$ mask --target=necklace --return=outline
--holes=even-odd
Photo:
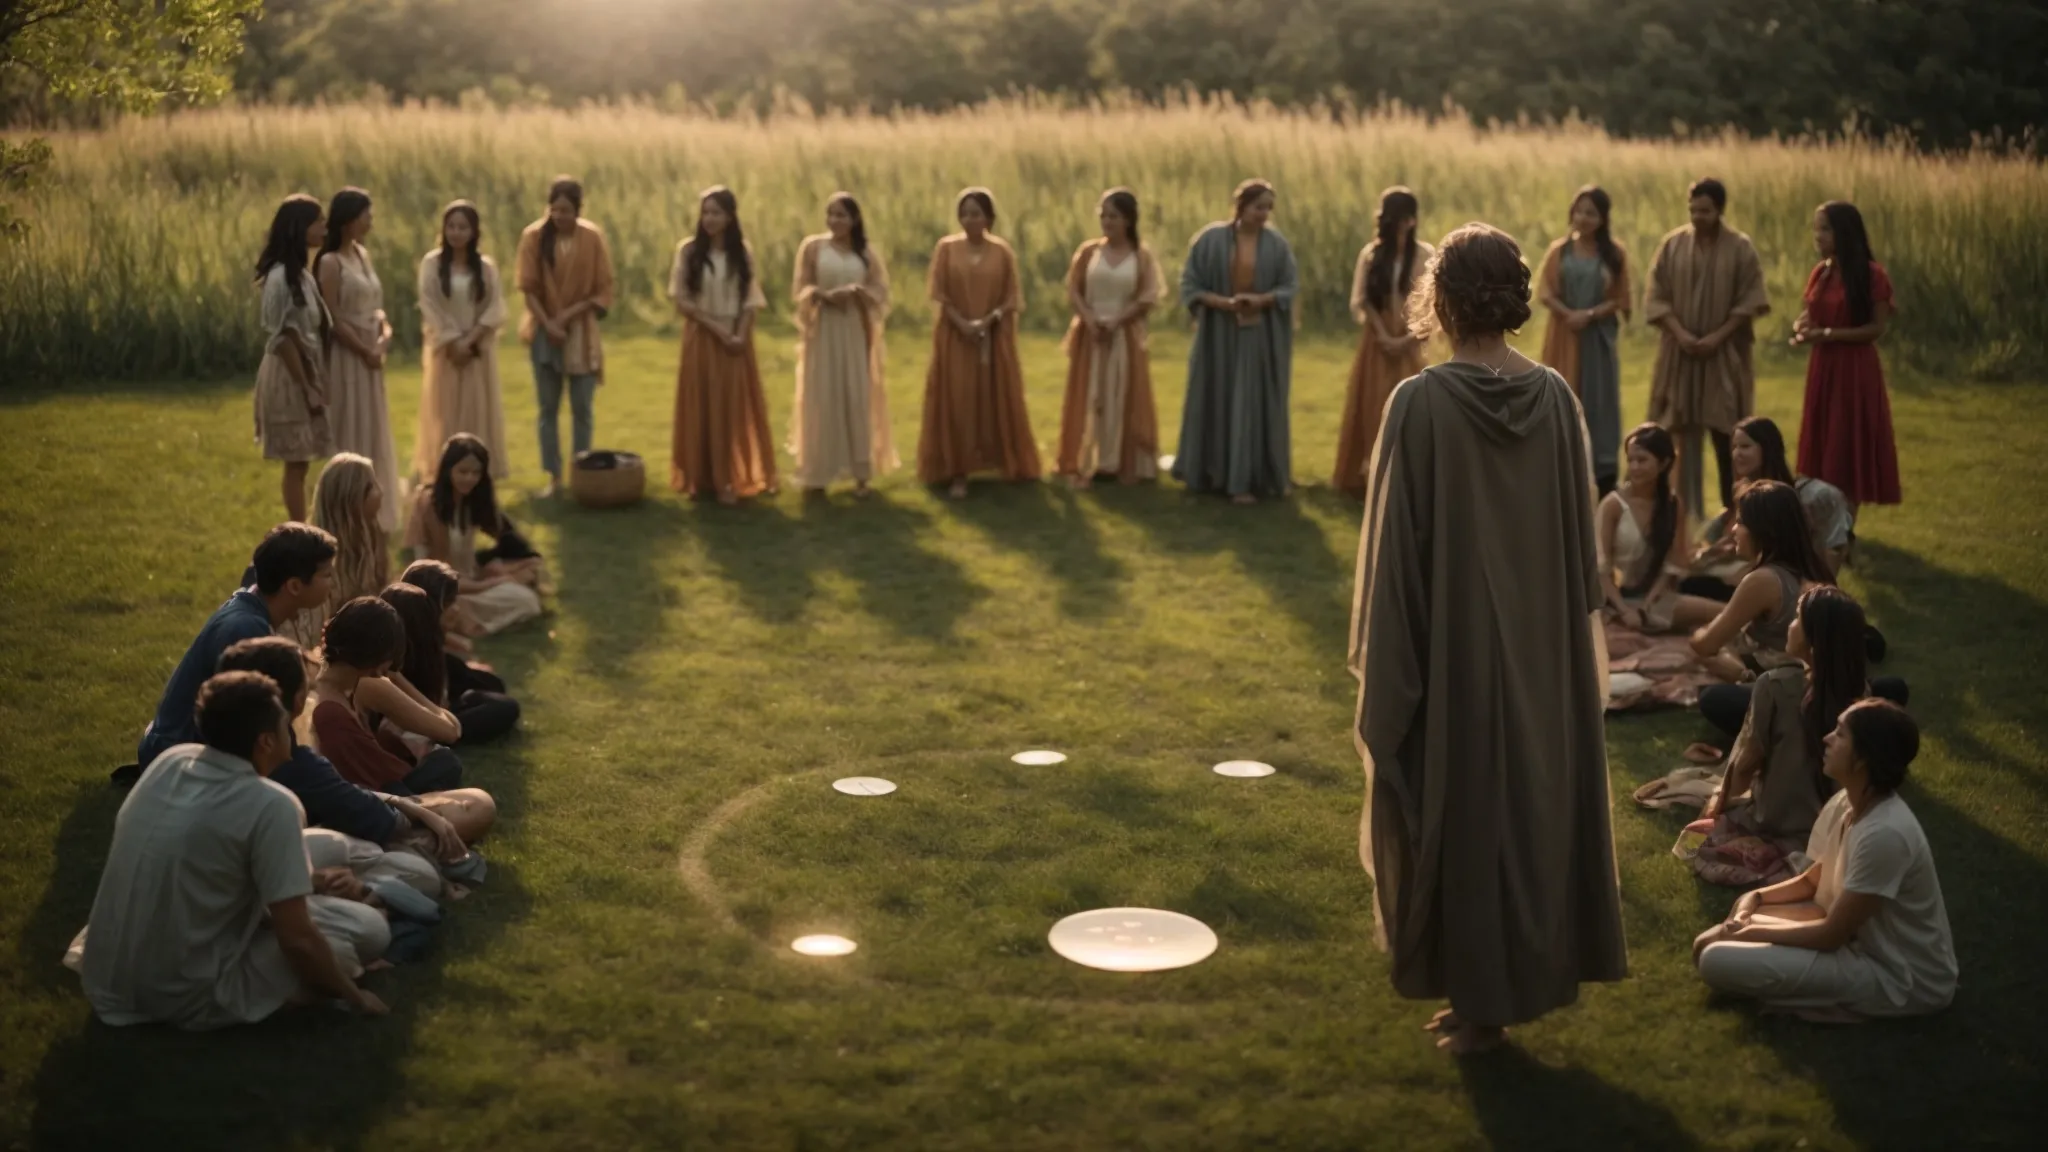
[[[1498,366],[1488,364],[1484,361],[1476,358],[1464,361],[1487,369],[1496,378],[1502,377],[1505,364],[1514,356],[1514,350],[1512,346],[1504,346],[1504,350]]]

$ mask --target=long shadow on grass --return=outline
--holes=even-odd
[[[662,612],[680,602],[678,593],[663,566],[676,564],[674,542],[684,534],[687,513],[671,501],[652,499],[618,509],[586,509],[567,499],[532,502],[523,512],[526,519],[553,529],[554,544],[543,548],[556,583],[555,603],[560,611],[579,620],[588,636],[580,651],[585,671],[625,675],[632,656],[664,635],[659,625]]]
[[[796,518],[772,502],[741,509],[706,509],[697,529],[708,560],[735,590],[743,606],[758,619],[780,626],[796,622],[819,592],[818,573],[834,571],[855,583],[863,610],[904,636],[934,641],[949,640],[958,621],[986,593],[958,563],[926,547],[921,538],[930,525],[930,517],[878,490],[867,501],[806,496]]]
[[[493,1006],[507,999],[502,991],[448,977],[446,960],[488,952],[506,927],[525,918],[532,902],[515,869],[494,861],[487,882],[461,903],[451,905],[425,960],[370,977],[366,984],[392,1007],[391,1016],[368,1020],[327,1008],[287,1010],[257,1025],[192,1034],[158,1026],[112,1027],[99,1022],[79,995],[75,1031],[52,1044],[36,1077],[32,1140],[37,1148],[207,1147],[255,1150],[370,1146],[373,1129],[407,1104],[406,1058],[425,1011],[454,1005]],[[121,796],[98,785],[87,785],[58,836],[56,869],[21,944],[27,969],[76,985],[75,977],[58,967],[65,942],[88,917]],[[488,789],[500,804],[497,837],[515,835],[525,813],[528,766],[517,743],[464,751],[465,782]]]
[[[1577,1068],[1555,1068],[1542,1064],[1520,1048],[1511,1045],[1487,1056],[1458,1062],[1458,1070],[1490,1146],[1500,1149],[1620,1148],[1688,1149],[1700,1146],[1667,1109]]]
[[[1341,662],[1347,649],[1353,562],[1333,552],[1322,526],[1305,512],[1305,507],[1342,510],[1344,497],[1319,489],[1301,489],[1292,497],[1240,508],[1216,497],[1190,495],[1176,486],[1105,487],[1095,490],[1101,507],[1141,527],[1167,551],[1195,555],[1226,553],[1233,555],[1246,574],[1265,587],[1273,602],[1298,621],[1325,657]],[[1346,695],[1353,686],[1347,678],[1333,678],[1334,690]]]
[[[949,511],[982,529],[996,543],[1035,555],[1048,575],[1060,583],[1062,615],[1085,620],[1112,613],[1121,603],[1120,582],[1126,573],[1121,563],[1103,552],[1100,534],[1090,520],[1082,500],[1064,485],[1040,484],[995,485],[978,489],[969,500],[950,503]]]

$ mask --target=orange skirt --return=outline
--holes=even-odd
[[[984,347],[981,341],[966,338],[941,318],[935,331],[933,356],[927,380],[923,420],[917,459],[919,480],[927,484],[947,483],[979,472],[994,471],[1011,481],[1038,480],[1043,470],[1028,415],[1013,322],[1000,325]]]
[[[1335,488],[1362,497],[1367,486],[1367,476],[1387,403],[1394,389],[1406,379],[1422,371],[1425,362],[1419,345],[1396,357],[1383,353],[1370,326],[1364,330],[1352,367],[1332,482]]]
[[[712,332],[694,321],[687,323],[682,340],[672,440],[671,486],[689,495],[715,495],[729,487],[739,497],[752,497],[776,486],[775,461],[763,389],[751,336],[740,351],[731,350]]]

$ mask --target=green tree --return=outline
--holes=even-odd
[[[147,112],[168,100],[189,104],[217,98],[228,90],[229,69],[241,51],[243,21],[259,12],[262,0],[0,0],[0,77],[27,75],[53,100]],[[0,141],[0,193],[25,191],[50,159],[47,142],[32,139],[21,145]],[[0,201],[0,234],[17,235],[24,226],[7,203]]]

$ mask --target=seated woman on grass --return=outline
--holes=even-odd
[[[406,649],[396,681],[410,685],[424,701],[455,716],[459,728],[457,743],[474,744],[493,740],[512,730],[520,716],[520,704],[504,693],[470,689],[458,694],[451,691],[443,625],[446,606],[428,592],[412,584],[401,582],[386,587],[378,596],[397,611],[405,627]]]
[[[388,580],[389,565],[387,535],[380,524],[380,514],[387,495],[378,482],[372,460],[356,453],[341,452],[327,460],[316,484],[313,523],[333,536],[337,548],[332,591],[324,604],[300,613],[278,631],[308,650],[317,647],[327,618],[344,603],[359,596],[374,595]]]
[[[1823,771],[1841,790],[1821,809],[1807,850],[1814,862],[1796,878],[1740,896],[1727,920],[1697,937],[1693,956],[1702,979],[1713,989],[1817,1020],[1844,1022],[1875,1016],[1906,1016],[1938,1011],[1952,1002],[1959,970],[1940,884],[1925,833],[1898,791],[1919,748],[1919,729],[1908,713],[1887,701],[1864,700],[1847,709],[1825,743]]]
[[[1669,631],[1678,597],[1678,581],[1684,570],[1686,511],[1671,485],[1677,452],[1669,432],[1653,422],[1634,428],[1624,440],[1625,476],[1621,485],[1602,500],[1596,522],[1600,574],[1607,617],[1637,632]]]
[[[1805,840],[1833,787],[1822,773],[1824,736],[1835,728],[1843,710],[1869,694],[1863,645],[1864,612],[1852,597],[1832,586],[1814,586],[1798,599],[1795,618],[1788,631],[1787,654],[1801,664],[1773,669],[1759,676],[1749,696],[1747,714],[1727,766],[1721,789],[1708,800],[1701,817],[1718,820],[1732,832]],[[1747,805],[1734,803],[1747,793]]]
[[[532,551],[498,507],[490,474],[490,452],[477,436],[459,432],[445,443],[433,483],[420,487],[406,528],[405,545],[415,559],[440,560],[454,569],[460,578],[462,606],[481,634],[491,634],[541,614],[545,573],[540,556]],[[494,537],[498,546],[490,553],[479,553],[474,542],[478,530]]]
[[[1805,509],[1814,547],[1833,573],[1845,563],[1853,539],[1854,513],[1841,490],[1822,480],[1792,474],[1781,429],[1768,417],[1752,416],[1735,424],[1731,444],[1731,460],[1737,494],[1756,482],[1767,480],[1792,486]],[[1706,543],[1690,567],[1691,574],[1681,583],[1681,592],[1725,602],[1744,569],[1729,530],[1735,514],[1730,508],[1708,523],[1703,533]]]
[[[1799,597],[1809,588],[1833,583],[1832,572],[1814,551],[1800,499],[1790,487],[1770,480],[1751,485],[1737,500],[1737,515],[1732,530],[1738,554],[1751,565],[1726,605],[1701,597],[1681,596],[1673,616],[1678,627],[1695,627],[1690,645],[1709,671],[1727,682],[1742,682],[1770,669],[1795,663],[1785,650]]]
[[[460,788],[462,765],[448,745],[461,738],[460,724],[454,715],[426,700],[395,671],[405,652],[405,631],[396,609],[374,596],[351,600],[327,622],[323,647],[325,665],[315,683],[312,725],[315,745],[344,778],[369,789],[396,794],[423,794]],[[403,738],[409,732],[425,739],[424,752]]]

